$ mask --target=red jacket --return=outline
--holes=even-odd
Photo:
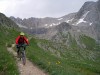
[[[25,36],[21,37],[19,35],[16,39],[16,44],[25,44],[23,43],[29,44],[28,40]]]

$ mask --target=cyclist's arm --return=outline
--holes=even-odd
[[[16,44],[18,44],[18,39],[19,41],[20,36],[18,36],[15,41]]]
[[[28,46],[29,44],[28,40],[25,36],[24,38],[25,42]]]

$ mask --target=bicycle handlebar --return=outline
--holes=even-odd
[[[16,46],[20,47],[24,47],[29,45],[26,44],[21,44]]]

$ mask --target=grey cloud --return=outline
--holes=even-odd
[[[84,3],[86,1],[90,1],[88,0],[13,0],[18,2],[14,5],[14,9],[11,4],[11,6],[9,6],[9,7],[6,11],[6,12],[9,16],[22,17],[22,18],[27,17],[25,18],[30,17],[59,17],[69,13],[75,12],[79,10]],[[93,0],[95,1],[97,0]]]

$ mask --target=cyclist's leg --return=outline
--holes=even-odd
[[[17,47],[17,57],[19,57],[19,55],[20,47]]]
[[[26,50],[26,47],[24,47],[24,50]]]

